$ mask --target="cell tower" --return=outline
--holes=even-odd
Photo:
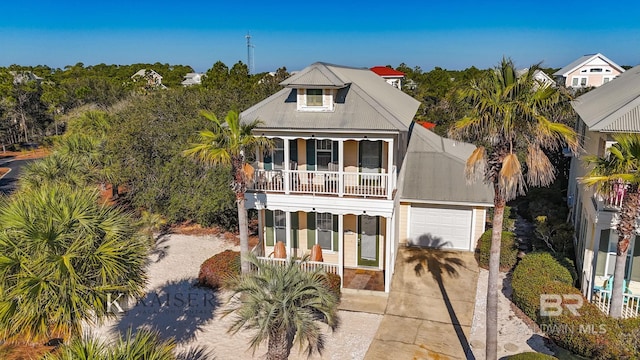
[[[247,40],[247,64],[249,72],[251,75],[254,71],[254,66],[253,55],[254,47],[251,43],[251,36],[249,31],[245,37]]]

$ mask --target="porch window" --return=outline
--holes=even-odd
[[[317,213],[316,220],[316,231],[317,229],[316,243],[320,245],[321,248],[325,250],[334,251],[333,246],[333,217],[331,213]]]
[[[321,89],[307,89],[306,92],[306,105],[309,106],[323,106],[323,90]]]
[[[276,137],[273,141],[274,148],[266,153],[264,157],[265,170],[282,170],[284,162],[284,140]]]
[[[286,242],[286,212],[279,210],[273,210],[274,221],[274,225],[275,237],[276,241]]]
[[[331,163],[332,159],[333,145],[333,141],[329,140],[316,140],[316,150],[317,170],[324,171],[329,171],[329,163]]]

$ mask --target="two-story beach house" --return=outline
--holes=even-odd
[[[608,290],[601,290],[606,279],[613,275],[614,269],[618,236],[615,228],[624,190],[605,195],[596,194],[594,189],[581,185],[578,179],[586,174],[587,169],[581,157],[576,157],[572,159],[568,192],[568,201],[572,211],[572,218],[576,231],[576,258],[581,277],[581,287],[585,296],[598,302],[602,309],[607,311],[608,303],[600,300],[608,300],[609,296],[595,296]],[[577,131],[583,141],[582,146],[586,155],[606,156],[608,148],[614,143],[611,135],[617,133],[640,133],[640,66],[636,66],[619,76],[615,81],[608,83],[577,98],[573,105],[580,118],[577,123]],[[638,316],[638,309],[640,289],[640,241],[638,235],[632,241],[629,250],[625,274],[629,289],[625,296],[625,304],[634,305],[635,309],[626,308],[624,316]]]
[[[399,195],[401,167],[406,158],[413,157],[412,166],[421,171],[433,166],[432,171],[447,175],[452,168],[444,155],[438,158],[443,163],[419,163],[420,154],[446,152],[440,137],[421,128],[414,132],[422,136],[412,136],[413,119],[420,102],[391,86],[369,69],[315,63],[280,83],[285,88],[240,114],[247,121],[258,119],[263,121],[255,133],[274,139],[274,150],[256,157],[254,180],[246,194],[247,207],[259,210],[259,235],[266,261],[273,260],[274,248],[279,241],[284,244],[287,258],[305,256],[317,244],[322,250],[322,266],[329,272],[340,275],[343,287],[388,292],[398,243],[432,232],[451,248],[471,249],[484,228],[485,209],[491,201],[464,201],[458,205],[458,198],[441,200],[419,199],[422,192],[418,190],[402,203]],[[461,167],[453,179],[437,178],[444,183],[437,185],[429,184],[430,178],[419,179],[419,175],[411,175],[412,185],[421,188],[432,186],[448,187],[464,177]],[[416,144],[411,156],[406,156],[410,136]],[[452,213],[429,210],[447,208],[461,211]],[[445,220],[462,214],[463,220]],[[420,230],[412,230],[411,224],[421,225]],[[410,205],[420,200],[414,211]],[[468,194],[466,189],[457,194]],[[420,216],[429,217],[420,222]],[[445,196],[451,191],[439,193]],[[449,238],[452,232],[457,238]],[[426,141],[430,144],[418,146]]]
[[[558,84],[573,88],[598,87],[612,80],[619,75],[624,72],[623,68],[600,53],[595,54],[590,54],[582,56],[553,74]]]

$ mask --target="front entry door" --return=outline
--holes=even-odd
[[[379,219],[376,217],[362,215],[358,217],[358,227],[359,231],[358,238],[358,265],[367,266],[379,266]]]

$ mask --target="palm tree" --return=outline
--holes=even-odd
[[[182,153],[186,156],[193,157],[208,165],[217,166],[217,165],[230,166],[233,179],[230,185],[236,196],[240,239],[240,245],[242,258],[241,269],[243,273],[248,273],[250,269],[249,264],[246,258],[249,253],[248,234],[248,224],[247,211],[245,205],[245,195],[248,179],[245,170],[245,155],[271,147],[271,141],[263,136],[253,136],[252,131],[261,123],[258,119],[248,123],[242,122],[237,112],[229,111],[222,122],[212,112],[202,111],[201,115],[211,121],[212,129],[198,132],[198,142]]]
[[[225,311],[225,316],[234,313],[235,319],[229,330],[233,335],[243,329],[255,331],[249,345],[254,351],[264,340],[268,342],[267,360],[280,360],[287,359],[295,341],[302,349],[306,343],[306,351],[309,356],[316,351],[320,354],[324,348],[324,337],[316,321],[323,321],[334,331],[338,325],[337,306],[339,302],[339,296],[328,288],[325,272],[321,268],[313,272],[306,272],[301,269],[299,264],[292,260],[285,264],[261,263],[255,256],[251,255],[246,259],[257,268],[256,272],[245,274],[235,280],[231,307]]]
[[[490,256],[486,314],[487,320],[486,359],[497,359],[497,305],[500,246],[505,204],[519,194],[524,196],[527,185],[544,186],[551,184],[555,177],[554,168],[544,150],[557,151],[566,144],[573,152],[578,148],[577,135],[570,127],[556,121],[554,108],[567,105],[568,96],[557,88],[544,85],[535,80],[534,73],[539,67],[535,65],[518,77],[512,60],[503,58],[501,64],[483,78],[472,83],[460,91],[460,99],[470,105],[470,111],[466,116],[453,124],[449,131],[451,138],[472,142],[478,146],[467,160],[466,174],[470,179],[473,175],[483,178],[484,182],[492,185],[494,190],[494,214],[492,222],[492,240]],[[526,179],[524,174],[523,161],[526,166]]]
[[[68,344],[64,345],[55,352],[44,357],[44,360],[113,360],[136,359],[174,360],[178,357],[174,353],[176,345],[174,339],[162,340],[157,332],[150,331],[146,329],[142,329],[133,334],[130,329],[124,336],[120,335],[117,342],[111,345],[106,344],[97,339],[90,336],[85,336],[76,338]]]
[[[95,189],[78,188],[57,184],[20,191],[0,206],[0,338],[33,341],[54,337],[67,338],[80,335],[83,324],[100,322],[104,318],[116,315],[109,305],[110,296],[142,296],[146,280],[145,269],[148,246],[144,237],[138,234],[132,218],[119,209],[98,203],[99,195]]]
[[[611,317],[618,318],[622,316],[625,269],[627,256],[631,238],[637,229],[637,220],[640,215],[640,172],[640,134],[636,133],[617,134],[612,137],[617,142],[609,148],[609,153],[603,157],[591,156],[585,157],[584,161],[592,168],[580,181],[589,186],[595,186],[598,193],[607,196],[613,193],[623,195],[619,216],[619,220],[616,226],[618,237],[613,283],[609,313]]]

